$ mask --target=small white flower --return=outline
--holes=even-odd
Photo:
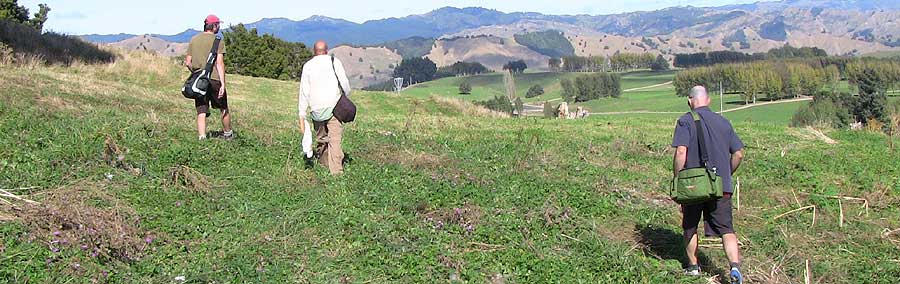
[[[187,280],[186,279],[185,276],[176,276],[175,279],[175,281],[179,282],[183,282]]]

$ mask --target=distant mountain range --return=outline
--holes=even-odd
[[[138,35],[119,33],[121,34],[101,35],[97,34],[83,35],[79,37],[91,42],[102,43],[113,43],[136,37],[140,36]],[[173,35],[164,35],[154,34],[146,35],[166,41],[176,43],[186,43],[190,41],[190,38],[201,31],[193,29],[188,29],[183,32]],[[144,37],[145,35],[139,35]]]
[[[308,43],[322,38],[335,48],[331,51],[344,62],[349,74],[364,85],[381,82],[390,78],[393,68],[402,58],[427,56],[439,66],[446,66],[459,61],[478,62],[493,70],[499,70],[507,61],[524,60],[532,70],[549,70],[548,59],[562,55],[607,56],[618,53],[657,53],[671,60],[675,54],[722,50],[731,50],[749,53],[762,52],[785,45],[818,47],[833,55],[861,55],[875,52],[900,51],[900,0],[786,0],[782,1],[712,7],[675,7],[658,10],[606,15],[548,15],[537,13],[508,13],[482,8],[441,8],[425,14],[356,23],[317,15],[301,21],[280,18],[269,18],[244,25],[289,41]],[[179,56],[180,47],[199,31],[187,30],[175,35],[87,35],[82,38],[134,50],[142,49],[170,56]]]
[[[691,7],[678,7],[646,12],[638,12],[610,15],[547,15],[539,13],[508,13],[482,8],[462,8],[444,7],[425,14],[368,21],[361,23],[321,16],[315,16],[299,21],[282,18],[268,18],[245,25],[249,28],[256,28],[261,33],[269,33],[288,41],[310,43],[319,39],[334,43],[342,43],[356,45],[371,45],[413,37],[436,38],[441,36],[479,27],[512,24],[527,20],[537,20],[561,23],[591,29],[598,32],[627,36],[652,36],[665,35],[687,28],[702,31],[721,23],[736,20],[749,16],[762,16],[775,19],[788,9],[807,8],[823,11],[827,9],[853,12],[900,9],[900,0],[787,0],[781,1],[705,8]],[[86,35],[82,37],[92,42],[112,43],[136,36],[128,34],[109,35]],[[175,35],[150,35],[171,42],[187,42],[197,30],[187,30]],[[840,16],[825,20],[841,21]]]

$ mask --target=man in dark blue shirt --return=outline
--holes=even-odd
[[[732,283],[742,283],[742,276],[740,270],[740,258],[738,241],[733,227],[732,216],[732,175],[739,167],[743,158],[743,144],[728,120],[709,109],[710,99],[705,88],[700,85],[692,89],[689,96],[689,107],[700,116],[702,121],[709,168],[714,170],[723,180],[724,198],[700,204],[682,206],[684,235],[689,263],[685,274],[699,276],[700,270],[697,257],[698,243],[697,228],[702,215],[705,222],[704,232],[708,236],[717,236],[722,237],[724,248],[731,265],[731,273]],[[701,167],[698,132],[692,114],[688,113],[678,119],[673,139],[672,147],[677,148],[673,161],[675,177],[683,169]]]

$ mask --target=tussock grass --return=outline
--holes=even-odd
[[[431,96],[430,100],[437,104],[446,106],[461,114],[469,116],[489,118],[501,118],[510,117],[506,113],[494,111],[467,101],[439,96]]]

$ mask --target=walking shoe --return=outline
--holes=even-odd
[[[232,131],[224,131],[222,135],[222,139],[227,140],[233,140],[235,136],[233,129]]]
[[[743,283],[743,279],[742,274],[738,268],[736,267],[732,267],[730,274],[731,282],[729,283],[734,284],[741,284]]]
[[[698,265],[689,265],[685,270],[684,274],[688,276],[701,276],[700,266]]]

